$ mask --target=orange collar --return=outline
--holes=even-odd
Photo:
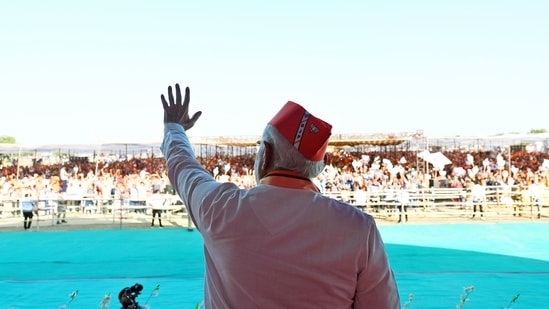
[[[271,185],[280,187],[289,188],[310,190],[315,192],[320,193],[320,192],[316,185],[309,179],[295,172],[286,170],[273,170],[265,175],[259,182],[261,184]]]

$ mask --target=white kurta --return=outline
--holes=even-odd
[[[205,308],[371,308],[375,309],[400,308],[398,291],[382,240],[373,218],[354,207],[309,190],[287,188],[261,184],[248,190],[240,189],[232,183],[219,183],[197,162],[190,143],[181,124],[166,124],[162,150],[166,159],[170,181],[176,189],[204,240],[205,266]]]

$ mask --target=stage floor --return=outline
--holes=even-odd
[[[201,236],[196,230],[190,232],[183,228],[126,229],[8,232],[0,232],[0,289],[2,293],[0,308],[58,308],[66,304],[70,308],[97,308],[105,295],[111,294],[110,308],[119,308],[117,296],[121,289],[139,283],[145,287],[137,300],[142,305],[148,304],[152,308],[194,308],[202,299],[204,269]],[[456,308],[465,287],[474,286],[465,308],[505,308],[516,294],[521,294],[513,308],[540,308],[549,304],[549,294],[545,291],[549,279],[549,222],[528,223],[442,224],[422,224],[380,225],[380,229],[395,273],[403,305],[410,294],[414,295],[410,308]],[[149,297],[159,284],[158,296]],[[79,291],[72,301],[68,295],[75,291]]]

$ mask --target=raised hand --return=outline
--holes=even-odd
[[[161,99],[164,110],[164,123],[178,123],[182,125],[186,131],[192,128],[203,112],[199,111],[197,112],[190,118],[188,110],[190,99],[190,91],[189,87],[185,87],[185,97],[182,102],[181,92],[179,84],[175,84],[176,97],[174,101],[174,99],[171,85],[168,88],[168,96],[169,102],[167,102],[164,95],[161,95]]]

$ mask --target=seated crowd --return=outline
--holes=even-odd
[[[418,153],[414,151],[394,151],[361,153],[339,150],[327,154],[327,165],[323,173],[314,181],[323,193],[346,191],[373,191],[377,192],[389,189],[452,188],[470,188],[476,181],[484,186],[512,186],[516,188],[525,189],[534,184],[543,189],[549,187],[548,154],[544,152],[517,151],[509,158],[508,154],[495,151],[470,153],[457,151],[443,153],[451,163],[434,167],[418,157]],[[59,195],[85,196],[99,200],[118,199],[131,203],[142,203],[155,189],[167,194],[175,194],[168,180],[164,158],[150,157],[145,159],[136,158],[103,162],[69,162],[62,164],[33,164],[29,166],[19,166],[15,163],[2,166],[0,178],[0,198],[5,199],[16,199],[28,193],[38,200],[47,200]],[[253,170],[255,155],[216,155],[198,158],[204,168],[222,182],[233,182],[242,188],[249,188],[255,185]]]

